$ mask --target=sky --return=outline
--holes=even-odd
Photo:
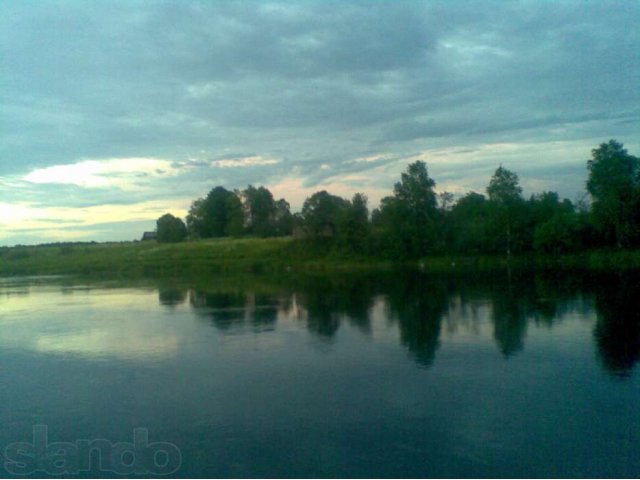
[[[501,165],[517,173],[526,196],[548,190],[575,201],[584,195],[590,149],[614,137],[633,154],[640,157],[640,1],[344,1],[56,1],[0,0],[0,245],[31,244],[60,241],[113,241],[138,239],[167,211],[184,218],[192,201],[219,185],[232,189],[263,185],[298,211],[307,196],[322,189],[349,198],[356,192],[366,192],[374,209],[411,162],[424,160],[438,190],[463,195],[469,191],[484,192],[494,170]]]

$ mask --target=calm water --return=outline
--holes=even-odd
[[[201,279],[194,283],[88,284],[66,279],[25,278],[0,280],[0,449],[3,453],[0,476],[75,473],[86,476],[113,476],[117,458],[127,474],[127,465],[150,465],[140,452],[120,455],[129,445],[152,444],[161,451],[154,468],[176,469],[173,476],[522,477],[638,477],[640,473],[640,286],[638,277],[613,276],[594,278],[566,275],[559,277],[432,278],[417,274],[381,274],[368,276],[231,279]],[[82,451],[82,441],[106,441],[108,450]]]

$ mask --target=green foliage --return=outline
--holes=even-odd
[[[187,224],[189,232],[196,238],[203,238],[220,237],[230,235],[241,235],[243,226],[243,214],[241,201],[236,193],[228,190],[221,186],[212,189],[204,199],[197,199],[192,204],[187,217]]]
[[[241,236],[244,232],[244,218],[242,202],[241,202],[240,197],[237,192],[233,192],[231,195],[227,195],[224,204],[224,217],[221,216],[224,220],[223,234],[218,236]]]
[[[622,144],[611,139],[608,143],[603,143],[597,148],[592,150],[592,157],[587,163],[589,174],[586,187],[593,200],[592,210],[594,225],[619,248],[632,245],[637,242],[640,235],[637,214],[640,203],[639,178],[640,172],[639,158],[629,154]]]
[[[517,174],[508,170],[501,166],[494,172],[494,174],[487,188],[487,192],[490,201],[499,204],[504,205],[521,200],[522,190],[519,184],[519,180]]]
[[[264,187],[255,188],[250,184],[242,193],[242,198],[244,199],[245,223],[248,233],[261,237],[274,236],[276,232],[276,204],[270,191]]]
[[[488,232],[489,205],[485,196],[474,192],[469,192],[454,205],[450,213],[450,239],[449,243],[451,250],[456,252],[473,253],[488,252],[488,240],[487,236]]]
[[[291,235],[293,230],[294,220],[293,216],[291,213],[289,203],[285,199],[281,199],[275,202],[275,217],[274,219],[275,223],[274,236],[284,236]]]
[[[187,237],[187,229],[183,221],[169,213],[159,217],[156,223],[157,237],[157,241],[161,243],[174,243],[182,241]]]
[[[533,245],[536,251],[544,253],[560,254],[570,252],[575,250],[579,244],[578,226],[573,217],[569,215],[557,214],[544,222],[536,226],[534,234]]]
[[[522,192],[517,174],[500,166],[493,175],[487,188],[490,206],[491,227],[492,231],[490,235],[493,239],[492,251],[504,251],[508,256],[514,251],[523,250],[527,243],[527,237],[525,217],[526,213],[522,197]]]
[[[356,193],[349,204],[343,209],[337,219],[338,241],[339,246],[344,250],[356,254],[363,254],[367,252],[370,232],[368,201],[367,197],[362,193]]]
[[[301,214],[303,224],[306,234],[313,238],[335,238],[337,231],[338,223],[338,219],[349,206],[349,202],[343,198],[330,194],[325,190],[315,193],[304,202]]]
[[[198,198],[192,202],[186,220],[187,229],[190,235],[195,238],[207,238],[209,234],[206,217],[205,200],[204,198]]]
[[[422,160],[409,165],[406,172],[401,174],[401,181],[394,185],[394,196],[382,198],[380,209],[374,212],[372,220],[375,228],[377,249],[395,258],[415,258],[437,250],[440,245],[441,235],[438,222],[439,218],[439,213],[437,205],[437,197],[434,191],[435,181],[429,177],[426,165]]]
[[[406,172],[401,174],[401,181],[395,184],[394,189],[394,194],[395,198],[413,221],[429,223],[433,223],[437,214],[437,198],[434,191],[435,181],[429,177],[426,164],[421,161],[417,161],[409,165]]]

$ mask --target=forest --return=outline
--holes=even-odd
[[[574,203],[549,190],[524,198],[517,173],[500,166],[495,170],[484,193],[470,192],[459,198],[448,192],[436,193],[436,181],[430,177],[426,163],[418,161],[409,165],[393,188],[393,193],[381,200],[379,207],[370,212],[366,193],[357,193],[349,200],[323,190],[315,193],[306,199],[299,213],[291,213],[289,203],[284,199],[276,200],[265,186],[232,191],[218,185],[204,197],[193,201],[185,221],[168,213],[157,219],[157,238],[159,242],[178,242],[192,239],[226,237],[263,237],[293,236],[299,241],[346,253],[389,259],[413,259],[432,254],[524,254],[528,253],[561,254],[601,248],[631,249],[640,245],[640,161],[614,139],[593,148],[587,164],[586,200]]]

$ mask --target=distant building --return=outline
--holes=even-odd
[[[157,240],[157,232],[153,231],[149,232],[144,232],[141,241]]]

